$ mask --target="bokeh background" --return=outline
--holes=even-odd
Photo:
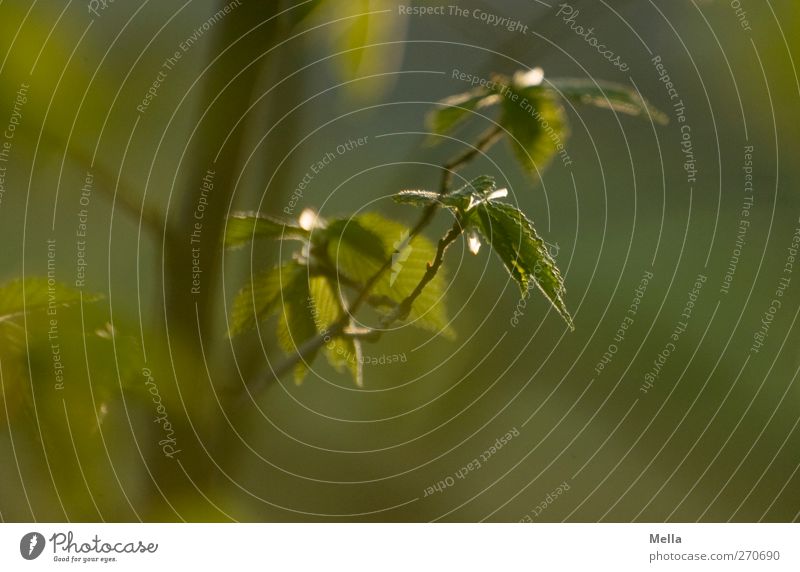
[[[0,202],[0,280],[50,276],[74,288],[82,255],[86,276],[78,302],[57,309],[56,337],[45,309],[4,316],[0,363],[0,518],[6,521],[354,520],[359,521],[794,521],[800,517],[799,357],[800,266],[785,272],[799,220],[800,85],[797,70],[800,6],[789,0],[572,1],[575,19],[630,65],[625,73],[610,64],[565,21],[554,1],[456,2],[471,15],[406,15],[397,1],[189,2],[3,2],[0,6],[0,126],[13,125]],[[480,117],[443,144],[429,146],[424,119],[436,101],[470,87],[452,76],[454,69],[484,77],[538,66],[550,77],[596,78],[632,85],[672,119],[667,127],[604,110],[569,106],[571,167],[555,160],[536,182],[521,170],[506,145],[497,145],[460,175],[494,175],[536,224],[564,272],[576,329],[572,333],[539,295],[529,299],[516,323],[520,292],[486,249],[474,258],[460,243],[447,254],[448,308],[459,337],[452,342],[406,326],[365,347],[369,356],[399,357],[393,364],[366,365],[363,389],[319,359],[303,385],[270,376],[270,366],[283,360],[271,327],[230,341],[226,335],[226,309],[249,274],[290,255],[276,243],[225,253],[218,247],[225,218],[231,210],[257,210],[280,217],[310,166],[346,141],[366,137],[368,143],[337,157],[307,187],[296,205],[336,217],[370,209],[411,225],[416,212],[391,202],[390,195],[404,188],[436,188],[443,165],[490,123]],[[696,182],[687,181],[680,123],[652,60],[659,55],[685,106],[697,171]],[[193,217],[207,170],[216,170],[202,233],[201,294],[191,295]],[[640,389],[677,325],[696,279],[707,276],[687,326],[649,392]],[[149,371],[174,431],[176,455],[165,457],[145,369]],[[745,184],[745,149],[752,145],[753,202],[747,231],[737,247]],[[645,272],[653,275],[623,341],[614,338]],[[789,278],[760,351],[750,351],[783,278]],[[510,31],[473,16],[482,13],[519,21],[528,31]],[[427,233],[433,240],[451,224],[442,212]],[[250,399],[242,384],[263,378],[265,389]],[[736,248],[739,257],[728,293],[721,290]],[[63,384],[55,379],[54,344],[62,361]],[[595,370],[612,343],[616,352],[599,373]],[[455,474],[485,454],[479,468]],[[486,454],[509,431],[513,438]]]

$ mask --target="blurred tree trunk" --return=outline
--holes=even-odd
[[[260,67],[269,62],[269,56],[242,72],[247,64],[278,42],[281,21],[275,17],[281,7],[278,2],[244,1],[241,6],[218,22],[213,29],[214,36],[209,61],[225,52],[206,72],[197,114],[199,123],[182,172],[185,189],[171,209],[168,218],[175,234],[167,244],[165,274],[166,283],[165,300],[170,336],[182,336],[194,347],[198,340],[197,308],[199,312],[200,334],[207,334],[213,318],[212,300],[220,271],[221,236],[229,202],[240,171],[243,148],[246,141],[246,118],[231,132],[239,118],[251,103],[260,75]],[[198,261],[201,273],[192,272]],[[204,179],[211,182],[213,190],[204,185]],[[253,26],[263,22],[256,30],[247,34]],[[220,8],[229,2],[222,0],[217,3]]]
[[[211,360],[213,341],[224,336],[224,326],[217,324],[220,332],[212,331],[222,307],[219,291],[223,230],[231,199],[241,171],[243,160],[249,153],[247,133],[253,115],[242,116],[254,100],[263,81],[264,67],[275,61],[275,54],[270,54],[247,66],[284,38],[286,21],[276,16],[282,8],[282,2],[242,0],[242,4],[215,24],[207,61],[210,65],[204,76],[196,113],[197,127],[179,174],[184,187],[173,201],[166,220],[171,232],[165,247],[164,292],[165,314],[177,385],[190,395],[185,403],[192,425],[184,423],[180,433],[186,437],[180,461],[187,475],[170,460],[158,459],[154,477],[162,491],[154,492],[151,517],[174,519],[174,513],[166,512],[162,493],[180,513],[208,503],[194,487],[207,494],[211,480],[219,477],[215,463],[225,468],[231,458],[231,433],[216,404],[216,397],[209,391],[204,356]],[[209,15],[228,4],[230,0],[219,0]],[[191,395],[192,384],[199,390]]]

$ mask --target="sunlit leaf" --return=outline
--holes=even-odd
[[[348,96],[362,99],[375,99],[397,79],[393,72],[401,68],[404,49],[402,40],[405,36],[407,18],[397,15],[397,4],[392,0],[352,0],[348,2],[323,2],[316,12],[318,21],[325,23],[331,34],[331,53],[336,54],[332,62],[345,82],[342,88]],[[370,81],[350,81],[362,77],[370,77]],[[391,18],[387,12],[395,12]]]
[[[299,226],[292,225],[270,217],[256,213],[236,213],[228,219],[225,235],[225,248],[232,248],[239,247],[255,239],[261,238],[278,239],[308,239],[310,233]]]
[[[500,122],[510,135],[509,142],[514,153],[525,170],[532,174],[539,172],[548,164],[556,153],[563,150],[568,135],[568,131],[564,109],[552,91],[536,86],[524,88],[508,86],[514,96],[503,98]]]
[[[312,310],[313,306],[307,273],[296,271],[289,281],[283,284],[281,295],[281,302],[278,312],[277,339],[280,347],[288,354],[295,354],[304,343],[317,335],[317,328]],[[297,384],[301,383],[307,374],[308,366],[315,359],[315,353],[307,356],[294,369],[294,379]]]
[[[460,188],[443,195],[439,193],[417,190],[408,190],[399,192],[393,197],[396,202],[403,204],[410,204],[416,206],[427,206],[435,204],[458,211],[465,212],[488,200],[506,196],[508,191],[504,189],[497,190],[494,178],[490,176],[480,176]]]
[[[25,313],[71,305],[79,303],[81,299],[81,292],[63,284],[40,277],[30,277],[25,279],[14,279],[0,286],[0,322],[10,320],[21,316]],[[84,302],[91,302],[100,298],[96,295],[83,295]]]
[[[427,264],[435,258],[436,247],[422,235],[408,240],[409,232],[405,226],[375,214],[370,213],[349,219],[352,224],[338,226],[332,222],[327,230],[338,229],[340,234],[331,234],[328,249],[328,256],[341,274],[354,283],[363,284],[371,278],[387,260],[392,259],[391,267],[373,287],[372,294],[386,297],[398,303],[408,297],[421,280],[427,268]],[[451,336],[453,331],[448,327],[448,321],[442,297],[447,283],[441,271],[428,285],[413,306],[409,318],[414,325]],[[371,242],[366,244],[358,237],[371,236]]]
[[[427,127],[436,134],[443,135],[452,131],[462,122],[472,116],[474,111],[490,103],[493,94],[484,88],[475,88],[477,89],[449,97],[439,102],[439,107],[427,115]],[[433,138],[432,142],[439,142],[441,138]]]
[[[232,307],[229,328],[229,335],[233,336],[248,330],[255,328],[256,324],[264,321],[279,310],[281,302],[281,285],[293,282],[299,274],[305,274],[305,268],[293,261],[286,264],[259,273],[235,296]]]
[[[326,345],[325,350],[326,357],[329,363],[339,372],[348,371],[352,377],[356,385],[360,387],[363,386],[363,359],[361,346],[361,342],[356,338],[339,336],[333,339]]]
[[[651,116],[654,121],[663,125],[669,123],[666,115],[641,97],[637,91],[625,85],[610,82],[573,78],[559,78],[549,80],[550,85],[564,97],[577,103],[608,109],[634,116],[640,116],[646,119]]]
[[[330,222],[324,235],[318,235],[318,239],[327,241],[330,237],[345,244],[353,251],[357,251],[363,256],[370,258],[374,262],[380,265],[387,259],[387,251],[381,231],[374,225],[364,224],[365,221],[373,220],[375,215],[365,215],[346,219],[335,219]]]
[[[572,319],[564,301],[565,289],[563,279],[543,240],[536,233],[533,223],[518,209],[511,204],[490,201],[471,212],[469,221],[483,236],[500,258],[525,296],[532,285],[536,285],[572,329]]]
[[[393,199],[397,202],[403,204],[407,204],[415,206],[425,207],[431,204],[439,204],[446,206],[447,196],[443,196],[439,193],[435,192],[420,190],[404,190],[394,195]]]
[[[310,290],[313,306],[311,310],[318,333],[328,336],[332,326],[340,320],[345,314],[344,302],[336,288],[327,277],[318,276],[311,279]],[[346,369],[352,376],[355,383],[359,386],[363,385],[361,350],[360,342],[356,339],[342,336],[329,336],[325,341],[325,354],[328,361],[337,371],[341,372]]]
[[[282,350],[288,354],[296,353],[302,344],[317,334],[317,329],[308,274],[308,267],[296,261],[291,261],[281,266],[273,268],[259,274],[237,294],[234,300],[230,321],[230,335],[235,335],[252,328],[274,315],[278,315],[277,330],[277,341]],[[301,362],[295,369],[295,382],[301,382],[307,373],[307,366]],[[306,362],[310,363],[315,358],[311,355],[306,357]]]

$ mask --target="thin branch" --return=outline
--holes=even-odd
[[[443,263],[445,253],[451,244],[455,242],[463,232],[463,226],[460,220],[457,220],[447,234],[439,240],[436,254],[433,262],[428,263],[426,271],[422,278],[410,295],[405,298],[395,309],[382,320],[381,325],[386,328],[396,321],[405,319],[411,311],[413,304],[421,294],[430,281],[432,281],[440,269]]]
[[[473,147],[450,161],[443,166],[442,180],[440,186],[440,195],[446,194],[449,190],[454,173],[473,159],[480,153],[484,152],[496,142],[501,137],[503,130],[500,125],[495,125],[484,132]]]
[[[339,284],[346,286],[354,290],[359,292],[365,288],[363,284],[337,272],[337,270],[326,265],[317,265],[314,270],[319,274],[325,276]],[[383,295],[369,294],[367,298],[367,303],[374,307],[382,307],[395,308],[398,302],[387,296]]]
[[[305,341],[296,348],[296,352],[271,369],[272,376],[279,378],[291,371],[297,364],[310,358],[323,347],[326,339],[344,335],[352,317],[371,296],[372,289],[393,264],[391,256],[382,265],[364,284],[356,297],[341,318],[329,327],[327,331]],[[446,250],[461,234],[463,229],[460,221],[456,221],[453,227],[439,242],[435,259],[429,264],[421,280],[412,293],[382,322],[384,326],[407,316],[414,302],[441,267]],[[465,166],[479,154],[484,152],[496,142],[502,134],[502,128],[497,124],[483,133],[473,147],[444,164],[439,193],[441,197],[449,192],[454,173]],[[424,230],[432,220],[439,207],[439,203],[433,203],[427,207],[411,230],[406,240],[410,242]],[[268,379],[260,378],[248,386],[248,393],[252,396],[266,386]],[[373,332],[368,335],[356,336],[374,340],[380,336],[380,332]]]

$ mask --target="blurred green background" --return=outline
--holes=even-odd
[[[800,7],[791,1],[744,2],[749,31],[728,1],[572,2],[576,23],[586,27],[631,66],[626,73],[611,65],[558,14],[559,4],[518,0],[457,2],[470,16],[405,15],[394,1],[241,2],[87,3],[5,2],[0,6],[0,127],[18,119],[11,143],[0,204],[2,281],[48,274],[48,240],[54,240],[51,270],[60,283],[76,286],[81,224],[86,224],[84,302],[57,309],[58,337],[48,337],[51,316],[42,310],[0,321],[9,332],[0,352],[3,407],[0,411],[0,518],[6,521],[264,520],[489,521],[794,521],[800,516],[799,338],[800,276],[783,272],[798,221],[800,91],[797,70]],[[536,183],[520,169],[506,145],[498,145],[460,174],[495,176],[554,246],[577,329],[571,333],[542,297],[531,297],[517,326],[511,324],[520,294],[498,261],[484,250],[474,258],[460,243],[447,254],[448,308],[459,336],[452,342],[405,327],[364,348],[371,357],[403,355],[398,363],[366,366],[363,389],[319,359],[304,385],[271,378],[265,391],[238,407],[230,397],[282,359],[270,327],[233,341],[226,337],[226,308],[249,274],[290,255],[273,242],[224,254],[217,244],[230,210],[259,210],[280,217],[310,166],[341,143],[367,136],[368,143],[338,157],[306,188],[297,205],[332,217],[371,209],[411,225],[417,213],[390,200],[390,195],[405,188],[436,188],[443,165],[489,124],[480,119],[438,147],[427,146],[424,118],[436,101],[470,87],[452,76],[454,69],[482,77],[536,66],[548,77],[592,77],[632,85],[672,118],[666,127],[603,110],[570,106],[569,169],[556,160]],[[202,233],[202,294],[191,295],[191,231],[204,177],[210,168],[216,172]],[[688,183],[679,124],[653,61],[659,55],[685,105],[698,174]],[[649,392],[639,390],[674,330],[699,273],[707,277],[685,331]],[[752,146],[754,203],[729,293],[720,292],[736,244],[745,184],[745,146]],[[178,455],[165,457],[144,367],[151,372],[173,429]],[[759,353],[750,350],[783,276],[791,278]],[[645,271],[654,273],[624,341],[614,339]],[[475,16],[483,13],[522,22],[528,32],[513,32]],[[63,359],[64,388],[56,388],[53,343]],[[451,224],[441,213],[426,234],[434,240]],[[599,375],[594,369],[612,343],[617,351]],[[510,431],[519,433],[492,453],[485,452]],[[455,476],[482,454],[481,468]],[[161,76],[145,111],[136,110]],[[80,200],[88,172],[93,186]],[[164,61],[181,53],[165,72]]]

